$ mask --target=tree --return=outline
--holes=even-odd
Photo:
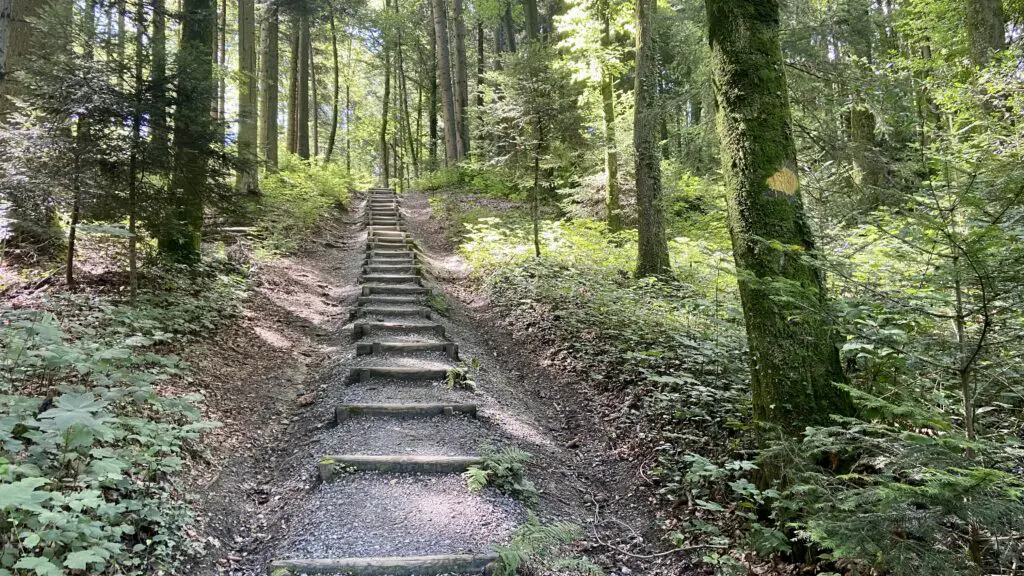
[[[239,193],[245,195],[257,195],[259,191],[258,166],[258,117],[257,113],[258,93],[256,62],[256,25],[254,0],[239,0],[238,7],[239,35],[239,109],[238,158],[239,166],[236,182],[236,187]]]
[[[6,74],[7,49],[12,18],[13,0],[0,0],[0,89],[2,89]]]
[[[779,33],[779,0],[707,0],[708,32],[716,91],[722,163],[729,208],[729,223],[748,338],[755,419],[795,435],[809,425],[830,423],[830,414],[852,414],[851,398],[834,384],[844,380],[832,327],[822,309],[825,296],[821,271],[811,259],[815,247],[805,215],[796,170],[796,150],[790,127],[789,103]]]
[[[310,112],[310,71],[311,67],[310,34],[310,16],[304,12],[300,15],[298,20],[299,26],[297,44],[296,60],[298,68],[297,74],[296,109],[296,154],[304,160],[310,160],[310,136],[309,132]]]
[[[455,71],[454,86],[455,96],[454,100],[456,125],[458,137],[458,160],[464,158],[469,155],[470,148],[469,101],[466,38],[466,29],[463,11],[464,0],[453,0],[453,16],[455,28],[454,48],[455,52],[454,73]]]
[[[260,147],[263,157],[270,168],[276,168],[278,164],[278,105],[279,93],[278,89],[279,67],[279,9],[276,2],[269,0],[264,7],[263,30],[261,37],[261,71],[260,75],[262,120],[261,124]]]
[[[600,67],[600,86],[604,127],[606,194],[606,216],[609,229],[614,232],[621,229],[621,219],[620,188],[618,180],[618,155],[615,125],[615,101],[613,72],[608,53],[611,48],[611,18],[609,0],[598,0],[597,5],[598,18],[601,26],[600,41],[602,52]]]
[[[18,80],[10,74],[16,72],[23,67],[25,58],[34,50],[37,39],[37,31],[30,21],[39,15],[44,7],[50,3],[46,1],[17,1],[7,0],[9,7],[9,17],[7,18],[6,47],[2,63],[4,72],[3,82],[0,82],[0,118],[11,108],[8,97],[19,94]]]
[[[436,63],[440,88],[444,127],[444,138],[447,163],[456,163],[461,159],[459,155],[457,124],[451,70],[451,61],[447,20],[447,10],[444,0],[432,0],[432,8],[435,31]]]
[[[660,122],[657,71],[654,59],[653,34],[653,20],[657,5],[656,0],[638,0],[636,10],[637,19],[634,130],[635,163],[638,215],[638,255],[636,275],[640,277],[660,275],[669,272],[670,266],[665,229],[661,183],[660,156],[658,137]]]
[[[159,238],[159,250],[168,258],[184,262],[197,262],[200,257],[200,244],[204,210],[204,201],[209,189],[208,158],[216,135],[209,112],[215,91],[213,71],[214,59],[213,46],[217,25],[216,0],[183,0],[180,48],[177,57],[178,78],[177,87],[177,104],[174,127],[175,162],[168,193],[172,201]]]
[[[332,3],[329,7],[329,15],[332,57],[332,65],[333,77],[332,90],[333,94],[332,101],[332,109],[330,129],[327,147],[325,155],[325,162],[330,162],[335,147],[340,111],[340,67],[337,36],[334,7]]]
[[[1006,38],[1006,21],[1002,6],[1002,0],[966,0],[968,34],[970,43],[970,50],[973,63],[977,66],[982,66],[986,65],[992,54],[1000,50],[1005,46]]]

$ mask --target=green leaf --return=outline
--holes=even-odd
[[[64,572],[61,568],[54,564],[48,559],[40,557],[28,557],[23,557],[12,567],[18,569],[31,570],[39,576],[63,576]]]
[[[47,480],[43,478],[26,478],[16,482],[7,484],[0,484],[0,510],[5,510],[11,508],[22,507],[33,504],[37,505],[49,499],[53,495],[49,493],[37,491],[37,489],[47,484]]]
[[[85,570],[88,564],[98,562],[102,563],[104,559],[91,550],[84,550],[70,553],[64,560],[64,566],[71,569],[78,570]]]

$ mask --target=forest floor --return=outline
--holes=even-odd
[[[199,494],[197,537],[204,541],[209,554],[189,573],[245,575],[266,573],[266,566],[303,525],[303,504],[317,488],[315,463],[336,434],[332,423],[334,404],[353,359],[350,332],[346,328],[358,294],[357,278],[363,261],[366,232],[355,213],[338,218],[298,254],[264,263],[257,273],[257,285],[241,321],[187,353],[198,390],[206,395],[207,416],[224,424],[205,438],[209,458],[189,472],[189,492]],[[527,328],[508,327],[467,279],[467,268],[444,235],[443,223],[433,218],[425,195],[407,194],[402,196],[406,222],[420,245],[435,283],[447,294],[448,311],[442,321],[451,339],[460,343],[462,360],[476,359],[477,401],[488,422],[498,425],[499,435],[534,454],[527,473],[541,491],[539,514],[542,519],[568,520],[583,526],[586,535],[575,546],[611,574],[689,574],[697,571],[681,553],[658,554],[667,549],[655,520],[652,489],[634,463],[621,459],[614,449],[600,411],[589,405],[584,386],[542,363],[542,344],[532,341]]]

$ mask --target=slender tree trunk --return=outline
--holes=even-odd
[[[533,150],[533,183],[532,206],[532,220],[533,240],[535,251],[535,257],[540,258],[542,254],[539,235],[540,221],[540,159],[544,145],[544,138],[543,125],[538,125],[538,137]]]
[[[666,274],[670,268],[666,237],[662,194],[658,134],[660,119],[657,73],[653,43],[653,18],[656,7],[656,0],[637,0],[637,20],[634,143],[636,154],[636,188],[638,211],[638,258],[636,274],[640,277]]]
[[[299,137],[298,132],[300,99],[299,94],[300,45],[299,40],[301,35],[300,30],[301,26],[297,16],[292,16],[290,24],[291,31],[289,73],[288,117],[287,136],[287,151],[292,154],[297,154]]]
[[[502,26],[504,30],[504,36],[508,52],[515,53],[517,50],[515,32],[515,25],[512,10],[511,0],[506,0],[505,5],[505,10],[502,15],[501,20]]]
[[[310,154],[309,122],[310,114],[309,106],[310,100],[310,39],[309,16],[303,13],[299,18],[298,56],[297,61],[298,66],[297,109],[296,121],[297,125],[297,155],[304,160],[309,160]]]
[[[12,17],[13,0],[0,0],[0,90],[2,90],[6,75],[6,64]]]
[[[429,65],[425,68],[430,71],[429,84],[428,113],[428,165],[429,170],[436,170],[438,166],[438,156],[437,152],[438,138],[438,81],[437,48],[434,8],[434,2],[427,0],[430,14],[430,21],[427,26],[429,41]]]
[[[217,25],[217,13],[215,0],[183,0],[181,38],[178,54],[178,100],[174,129],[175,162],[170,189],[172,211],[159,237],[159,250],[170,259],[186,262],[195,262],[199,260],[204,203],[208,185],[208,154],[216,136],[209,112],[214,93],[213,61],[213,46]]]
[[[354,115],[354,111],[352,107],[350,88],[350,83],[352,72],[352,45],[353,39],[349,37],[347,57],[347,66],[345,95],[345,117],[346,175],[351,176],[351,125]]]
[[[72,177],[72,204],[69,221],[65,267],[65,280],[68,287],[73,289],[75,285],[74,269],[76,252],[77,228],[80,223],[82,198],[83,158],[90,146],[91,134],[91,127],[88,117],[80,115],[76,121],[76,130],[75,145],[73,155],[74,173]],[[86,0],[84,7],[84,14],[82,30],[83,46],[83,54],[86,60],[91,61],[94,56],[95,15],[96,5],[96,0]]]
[[[236,181],[237,192],[244,195],[259,195],[258,164],[258,90],[256,62],[256,24],[254,0],[238,0],[239,51],[239,129],[237,141],[239,161],[239,168]]]
[[[451,60],[447,22],[447,12],[444,0],[432,0],[436,42],[437,66],[444,123],[446,163],[458,163],[459,157],[457,124],[451,72]]]
[[[262,112],[261,133],[261,150],[268,167],[275,170],[278,165],[278,107],[279,93],[278,89],[279,73],[279,9],[275,2],[266,4],[263,23],[261,67],[261,108]]]
[[[466,30],[463,6],[465,0],[453,0],[453,17],[455,21],[455,68],[455,112],[458,137],[458,159],[461,160],[469,155],[470,148],[470,129],[468,109],[469,103],[467,57],[467,52],[465,40]]]
[[[1006,43],[1006,20],[1002,5],[1002,0],[966,0],[967,24],[970,45],[972,62],[977,66],[983,66],[987,64],[992,54],[1004,48]]]
[[[404,61],[402,41],[400,34],[396,52],[397,61],[396,78],[398,81],[398,98],[401,105],[402,123],[402,127],[404,130],[404,137],[409,154],[409,162],[412,166],[414,174],[418,177],[419,171],[419,165],[415,147],[412,129],[407,82],[404,66]]]
[[[481,116],[482,122],[482,109],[484,105],[484,97],[485,49],[485,34],[482,20],[478,20],[477,25],[477,43],[476,47],[477,53],[476,84],[476,105]]]
[[[320,109],[318,82],[316,73],[315,56],[314,46],[310,37],[309,47],[311,95],[312,97],[311,112],[310,116],[311,122],[312,157],[315,163],[319,156],[319,131]]]
[[[169,156],[170,137],[167,113],[168,102],[167,93],[168,86],[167,69],[167,12],[165,0],[153,0],[153,28],[151,44],[151,80],[153,93],[151,118],[152,128],[151,147],[153,151],[153,159],[166,168],[166,160]]]
[[[142,151],[142,135],[143,107],[142,98],[144,89],[143,62],[142,56],[145,50],[146,27],[145,22],[145,4],[139,1],[135,15],[136,36],[134,66],[134,100],[133,104],[131,149],[129,161],[128,202],[128,221],[129,299],[132,304],[136,302],[138,288],[137,259],[138,244],[137,229],[137,219],[140,176],[139,157]]]
[[[750,350],[754,414],[756,420],[777,426],[789,434],[798,435],[806,426],[830,424],[830,414],[852,414],[852,404],[848,395],[833,384],[844,380],[832,328],[820,308],[825,296],[821,272],[804,258],[776,245],[799,247],[801,254],[812,254],[815,247],[804,211],[798,184],[795,146],[791,132],[788,96],[779,36],[779,0],[707,0],[711,62],[716,87],[722,162],[729,209],[729,223]],[[807,301],[793,304],[776,297],[778,281],[787,281],[805,288]]]
[[[384,89],[382,103],[382,110],[381,125],[379,135],[379,142],[381,158],[382,187],[388,188],[390,184],[390,155],[387,136],[390,110],[391,90],[391,60],[390,49],[385,39],[384,54]]]
[[[610,64],[602,61],[600,85],[604,125],[606,186],[606,203],[607,223],[610,231],[616,232],[621,229],[621,216],[620,189],[618,179],[618,162],[617,139],[615,124],[615,108],[613,79]],[[598,7],[599,16],[601,23],[601,45],[605,55],[611,47],[610,22],[610,12],[608,0],[599,0]]]
[[[219,33],[219,45],[217,55],[219,62],[217,67],[218,75],[217,117],[218,123],[217,129],[220,143],[226,143],[226,132],[227,122],[226,113],[227,71],[227,47],[226,43],[228,22],[227,15],[227,0],[221,0],[221,9]]]
[[[332,53],[333,71],[333,102],[330,129],[325,158],[325,163],[329,163],[334,151],[337,133],[337,126],[339,121],[340,95],[340,70],[338,46],[334,9],[332,4],[330,7],[330,26]]]

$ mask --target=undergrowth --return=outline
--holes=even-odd
[[[531,513],[526,523],[515,532],[509,544],[494,546],[498,556],[493,573],[496,576],[525,576],[568,573],[592,576],[599,576],[603,574],[601,568],[584,557],[572,554],[567,547],[584,535],[581,526],[567,522],[541,523],[535,515]]]
[[[277,173],[268,174],[261,183],[261,197],[257,212],[257,232],[261,239],[260,246],[263,250],[273,253],[295,251],[298,247],[298,241],[307,237],[332,214],[349,207],[350,189],[354,184],[347,175],[343,164],[337,163],[318,164],[312,165],[293,155],[284,155]]]
[[[589,219],[541,222],[542,258],[533,258],[530,223],[516,210],[504,210],[501,219],[460,212],[457,200],[439,198],[448,226],[459,226],[460,251],[472,266],[472,274],[516,332],[527,333],[548,352],[545,359],[583,380],[594,404],[613,428],[610,432],[620,452],[644,463],[661,499],[661,521],[671,545],[706,549],[703,560],[721,574],[746,574],[753,563],[779,557],[792,562],[811,562],[826,570],[905,575],[975,573],[980,566],[1013,567],[1022,558],[1019,526],[1023,524],[1020,442],[1007,437],[969,440],[949,422],[956,406],[931,374],[933,363],[914,362],[907,352],[911,334],[927,325],[894,325],[881,305],[868,306],[836,295],[838,325],[849,337],[843,351],[860,417],[836,422],[834,426],[807,429],[799,439],[773,441],[762,432],[763,446],[754,445],[750,419],[749,382],[742,317],[726,238],[714,232],[702,239],[675,238],[669,242],[674,275],[666,280],[636,280],[631,274],[636,252],[635,232],[610,234],[603,224]],[[897,392],[885,379],[921,382],[923,401]],[[759,485],[759,471],[766,466],[787,472],[772,486]]]
[[[109,574],[149,574],[170,570],[202,548],[187,536],[192,518],[177,477],[184,463],[195,450],[202,432],[217,424],[203,420],[197,407],[201,396],[179,392],[176,387],[188,368],[170,351],[179,341],[208,333],[239,314],[247,285],[242,271],[224,263],[213,263],[187,271],[173,266],[145,271],[136,305],[127,305],[102,294],[53,294],[34,309],[4,309],[0,314],[0,541],[0,574],[52,576],[72,573]]]
[[[526,466],[532,459],[532,454],[515,447],[506,446],[499,449],[485,443],[480,450],[482,461],[480,465],[471,465],[463,475],[470,491],[478,491],[487,487],[491,487],[521,500],[530,507],[538,503],[539,494],[534,484],[526,476]]]

